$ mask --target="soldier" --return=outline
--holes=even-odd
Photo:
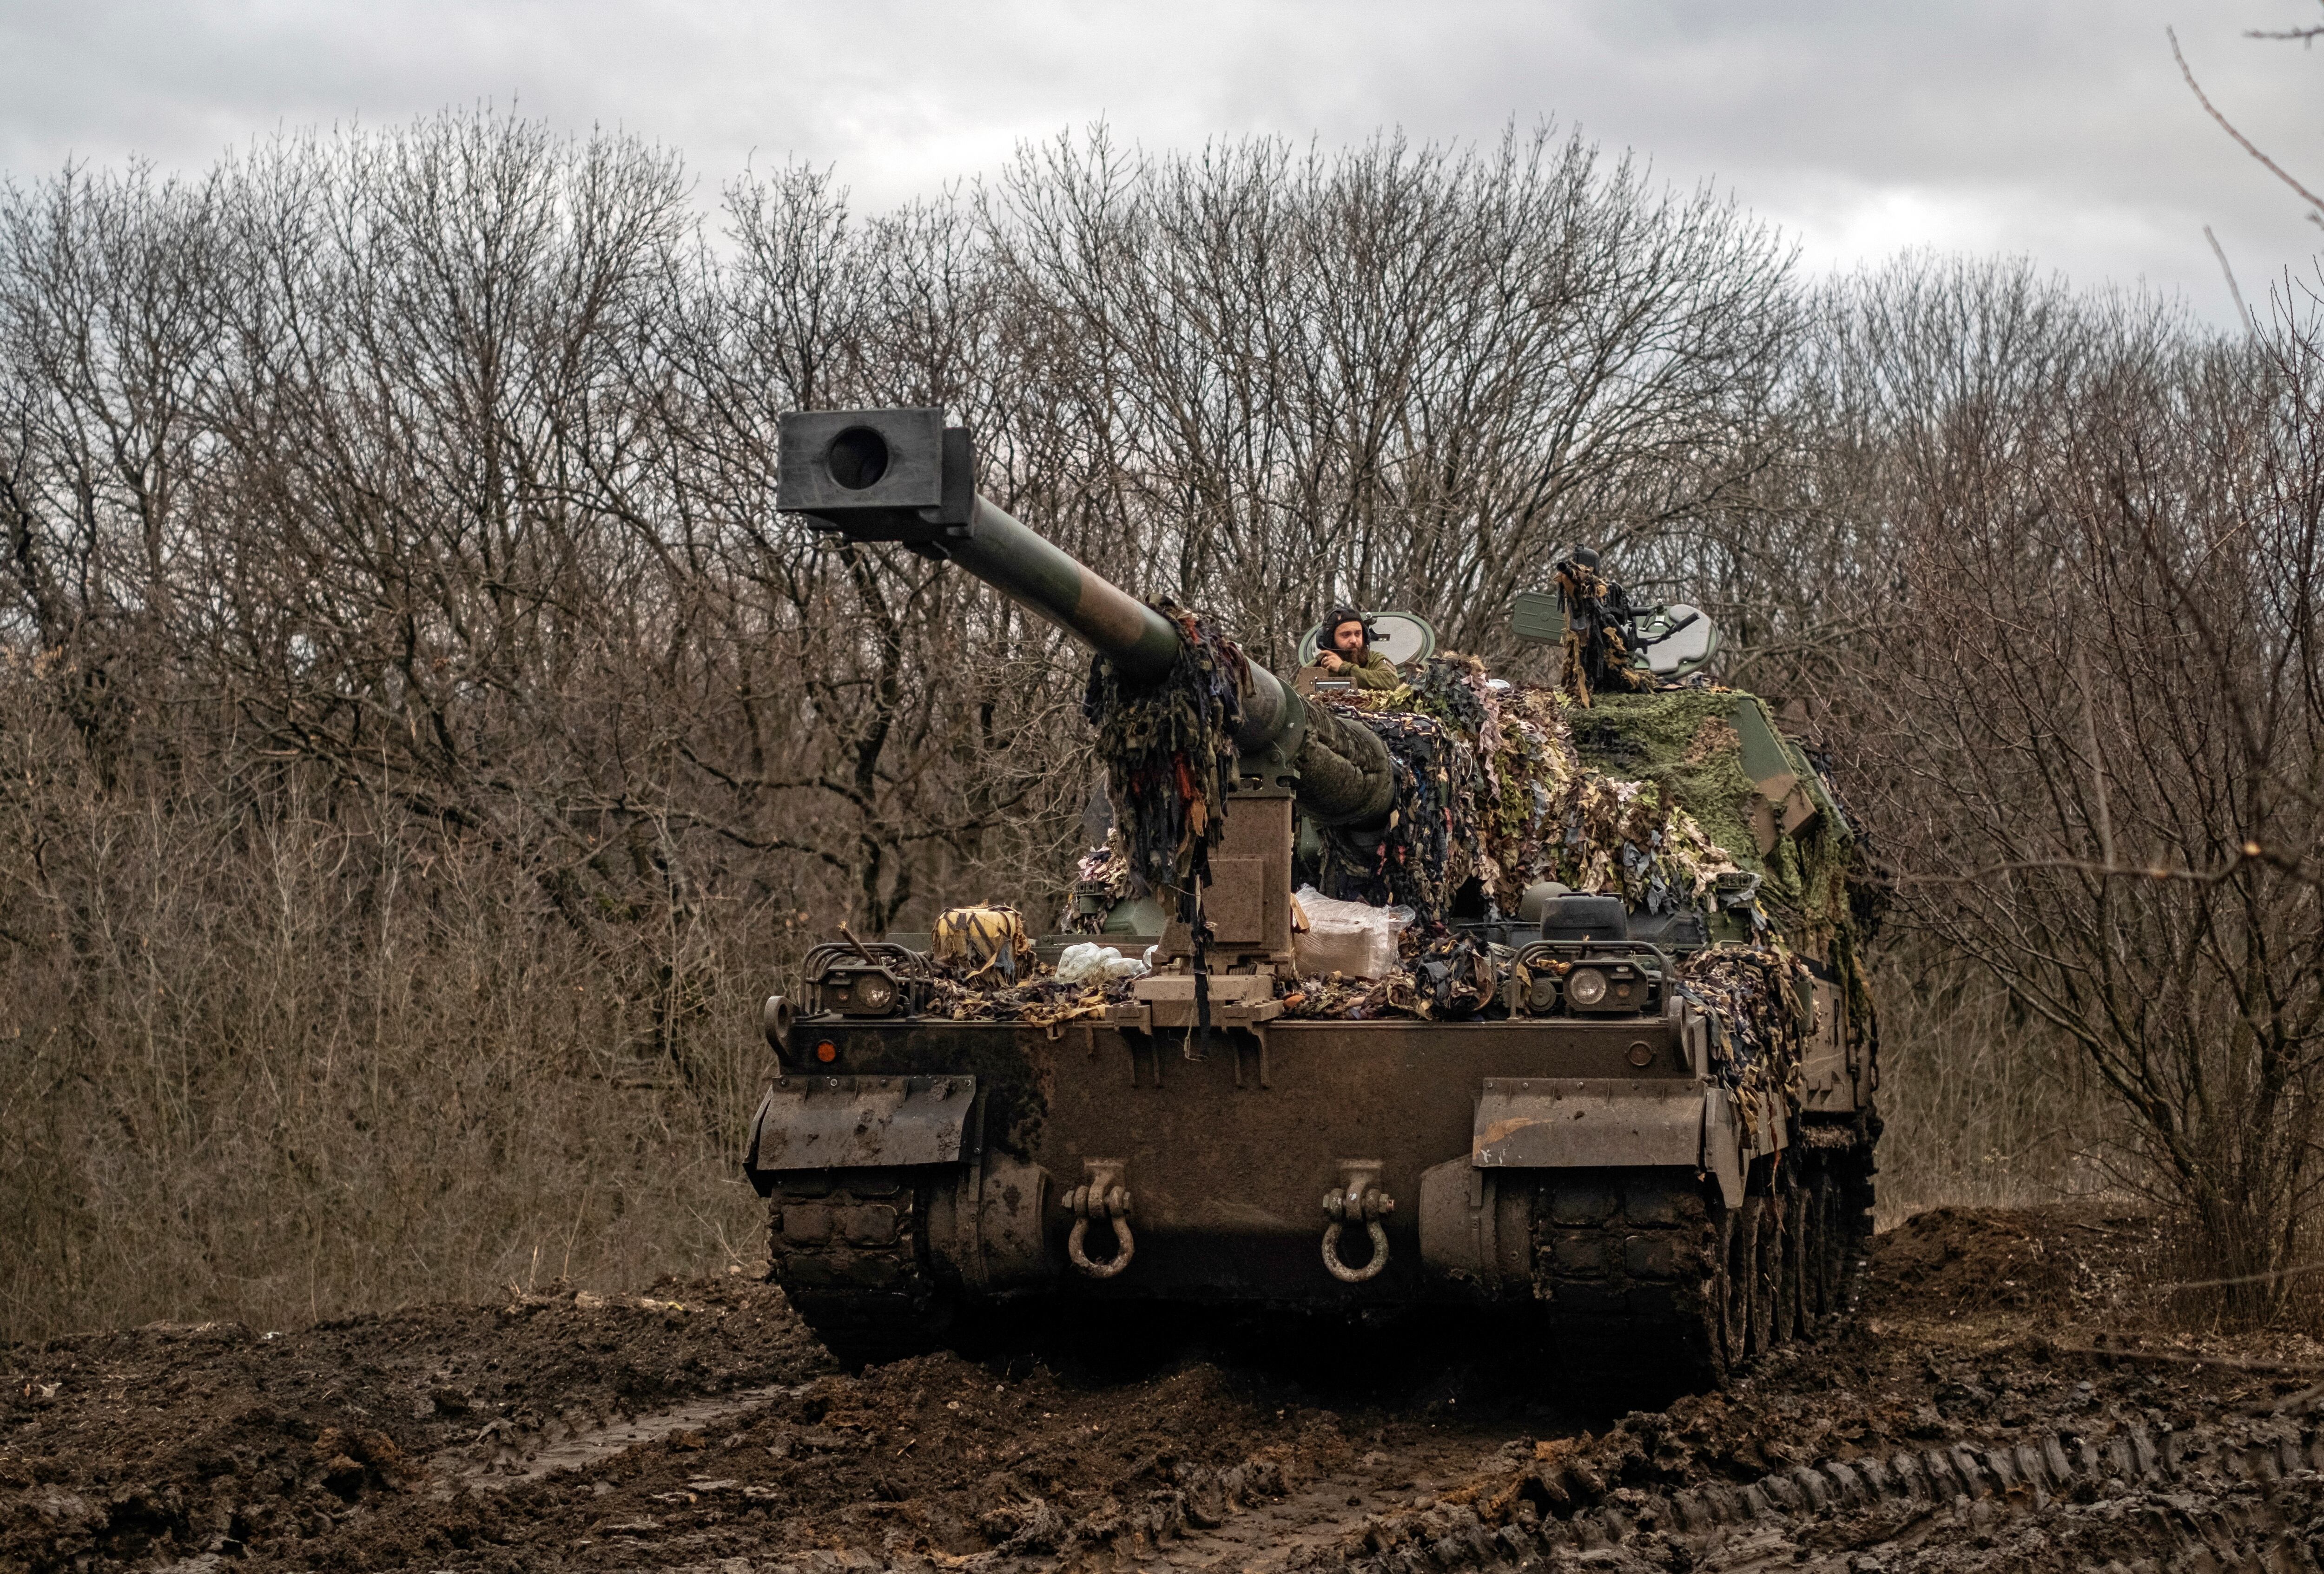
[[[1370,629],[1361,612],[1348,608],[1336,609],[1328,619],[1326,638],[1318,652],[1317,664],[1328,677],[1350,678],[1360,688],[1385,691],[1397,687],[1403,681],[1395,666],[1381,653],[1370,648]]]

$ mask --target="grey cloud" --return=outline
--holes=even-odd
[[[1570,0],[1500,5],[1388,3],[1098,6],[999,0],[985,5],[489,4],[53,5],[0,0],[0,47],[11,89],[0,105],[0,167],[19,179],[46,175],[72,155],[107,164],[140,153],[166,168],[199,169],[225,148],[285,126],[391,123],[444,107],[493,101],[575,130],[613,124],[684,151],[708,195],[751,160],[834,162],[867,204],[881,205],[996,167],[1015,143],[1104,118],[1123,136],[1161,148],[1257,131],[1342,143],[1393,124],[1418,139],[1483,138],[1548,117],[1645,156],[1673,182],[1710,180],[1795,235],[1811,267],[1840,266],[1908,244],[2025,253],[2080,280],[2180,289],[2207,318],[2226,320],[2226,295],[2200,228],[2212,224],[2252,289],[2287,266],[2308,270],[2319,239],[2294,199],[2208,123],[2179,78],[2163,32],[2172,22],[2214,96],[2259,140],[2324,175],[2310,115],[2324,57],[2241,39],[2241,30],[2324,20],[2312,0],[2102,0],[1900,5],[1829,0]]]

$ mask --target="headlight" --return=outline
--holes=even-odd
[[[1594,967],[1576,968],[1566,979],[1566,993],[1572,1006],[1585,1009],[1595,1008],[1604,1000],[1608,990],[1608,981],[1605,974]]]
[[[898,989],[893,980],[882,973],[864,973],[856,976],[853,991],[853,1007],[855,1011],[866,1014],[882,1014],[893,1008],[898,997]]]

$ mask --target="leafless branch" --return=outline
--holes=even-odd
[[[2310,204],[2311,220],[2324,224],[2324,202],[2242,133],[2209,100],[2185,60],[2173,30],[2166,29],[2174,58],[2187,83],[2211,118],[2249,155]]]

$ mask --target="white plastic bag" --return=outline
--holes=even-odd
[[[1067,946],[1060,956],[1055,971],[1060,983],[1081,984],[1141,976],[1149,970],[1147,963],[1136,958],[1123,956],[1117,949],[1085,941]]]
[[[1311,886],[1305,886],[1295,896],[1308,923],[1305,931],[1294,934],[1296,968],[1302,977],[1326,976],[1335,971],[1346,977],[1381,978],[1397,966],[1398,933],[1414,920],[1414,909],[1402,906],[1384,907],[1323,897]]]

